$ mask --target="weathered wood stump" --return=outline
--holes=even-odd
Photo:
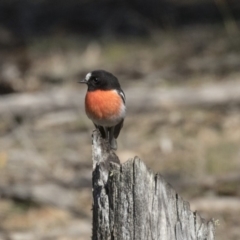
[[[93,228],[92,239],[95,240],[189,240],[214,240],[214,224],[212,220],[208,222],[203,219],[195,212],[191,212],[188,202],[184,201],[164,179],[160,174],[155,174],[145,166],[145,164],[137,157],[120,165],[118,157],[114,152],[110,150],[108,144],[100,137],[98,132],[94,130],[93,135],[93,196]]]

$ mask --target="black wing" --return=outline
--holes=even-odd
[[[125,94],[122,89],[118,89],[117,91],[118,93],[121,97],[125,105],[126,99],[126,98]]]
[[[114,127],[114,131],[113,135],[114,133],[114,138],[117,139],[117,137],[118,137],[121,130],[123,126],[124,119],[122,119],[121,122],[120,122]],[[122,89],[118,89],[117,91],[119,95],[120,95],[122,99],[124,104],[125,104],[126,100],[126,98],[125,94]]]

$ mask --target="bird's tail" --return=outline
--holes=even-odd
[[[114,127],[110,127],[112,128],[108,128],[108,137],[109,143],[111,147],[111,149],[116,150],[117,150],[117,142],[114,136]]]
[[[110,141],[110,143],[111,149],[116,150],[117,150],[117,140],[113,137]]]

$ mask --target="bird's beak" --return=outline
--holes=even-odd
[[[84,80],[79,80],[78,83],[85,83],[86,85],[87,81],[86,79],[82,79]]]

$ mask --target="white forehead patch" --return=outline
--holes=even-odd
[[[92,74],[90,73],[88,73],[85,78],[86,81],[90,81],[88,80],[90,79]]]

